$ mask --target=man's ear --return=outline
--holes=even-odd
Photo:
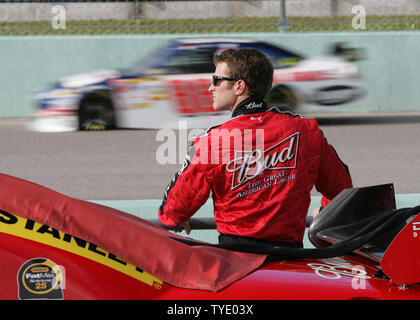
[[[241,95],[247,94],[248,90],[248,88],[244,80],[239,79],[241,80],[236,81],[235,85],[236,87],[236,93],[238,96]]]

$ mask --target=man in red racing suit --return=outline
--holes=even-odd
[[[263,100],[253,95],[248,95],[233,107],[232,119],[221,125],[211,128],[203,135],[196,137],[181,169],[175,176],[167,188],[162,204],[159,209],[159,218],[162,223],[171,226],[188,226],[187,221],[208,199],[211,193],[214,206],[214,214],[218,232],[223,236],[229,236],[277,244],[288,244],[301,246],[304,234],[306,218],[311,199],[310,194],[314,186],[322,195],[321,205],[324,206],[344,189],[352,187],[352,182],[347,166],[342,163],[334,149],[327,142],[315,119],[307,118],[275,108],[268,108]],[[223,80],[234,79],[225,76]],[[229,69],[220,72],[228,73]]]

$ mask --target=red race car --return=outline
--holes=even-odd
[[[420,299],[420,240],[418,234],[420,227],[420,207],[396,209],[393,185],[384,185],[343,190],[309,225],[309,238],[315,247],[302,249],[258,246],[233,246],[213,244],[182,237],[154,223],[106,206],[71,198],[30,182],[6,175],[0,175],[0,299],[126,299],[195,300],[360,299]],[[189,309],[177,304],[167,309],[168,314],[205,313],[229,312],[239,314],[252,311],[252,305],[239,303],[228,306],[217,304]],[[214,222],[209,219],[191,219],[192,228],[213,228]]]

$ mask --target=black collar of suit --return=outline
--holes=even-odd
[[[235,117],[245,114],[253,114],[262,112],[267,111],[267,106],[265,102],[261,99],[254,97],[249,97],[238,105],[232,113],[232,118]]]

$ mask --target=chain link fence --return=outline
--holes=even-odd
[[[87,34],[170,34],[265,32],[311,32],[334,31],[369,31],[414,30],[420,29],[420,0],[250,0],[110,0],[106,1],[84,0],[63,1],[37,0],[0,0],[0,35]]]

